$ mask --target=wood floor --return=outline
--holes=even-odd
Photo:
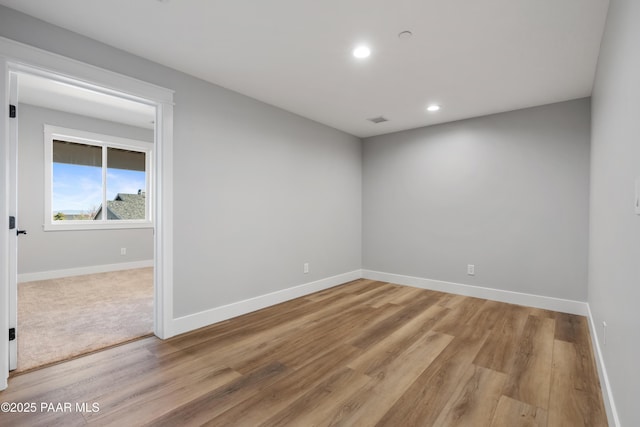
[[[8,389],[0,393],[0,402],[35,403],[36,413],[0,413],[0,425],[119,425],[296,426],[330,425],[353,426],[607,426],[606,419],[586,321],[584,317],[372,281],[363,279],[226,321],[165,341],[149,338],[47,368],[11,377]],[[90,410],[78,412],[77,404]]]

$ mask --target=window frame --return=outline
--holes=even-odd
[[[153,143],[74,129],[44,124],[44,176],[45,180],[44,231],[61,231],[84,230],[150,228],[154,227],[153,196],[154,181],[153,164]],[[52,209],[53,199],[53,140],[61,140],[69,142],[101,147],[103,153],[102,170],[102,189],[103,199],[101,203],[103,210],[103,218],[99,220],[73,220],[55,221]],[[107,220],[104,208],[106,204],[106,175],[108,167],[105,148],[121,149],[141,152],[145,153],[145,220]]]

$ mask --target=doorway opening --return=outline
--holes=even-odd
[[[18,304],[17,309],[19,338],[16,371],[24,371],[60,361],[153,333],[153,182],[152,178],[155,108],[28,73],[15,73],[17,88],[17,210],[22,231],[18,241]]]
[[[17,348],[16,372],[30,370],[152,334],[154,289],[153,276],[154,179],[154,147],[155,107],[26,72],[16,72],[10,77],[17,87],[16,121],[17,125],[16,201],[20,230],[17,246],[17,329],[20,333]]]
[[[17,230],[21,230],[18,209],[17,165],[18,119],[13,117],[14,107],[18,105],[17,74],[22,73],[45,77],[62,84],[66,84],[97,93],[111,95],[124,100],[133,101],[155,108],[154,143],[155,169],[151,171],[155,182],[153,209],[153,260],[153,290],[154,294],[153,313],[154,334],[163,340],[173,335],[173,160],[173,91],[162,87],[0,37],[0,79],[6,83],[0,87],[0,95],[8,102],[0,106],[4,120],[0,120],[0,134],[4,143],[0,155],[0,162],[5,173],[0,175],[0,197],[3,207],[0,211],[0,220],[10,227],[0,227],[0,241],[5,242],[0,248],[0,263],[3,267],[0,277],[0,304],[5,315],[0,317],[0,370],[5,373],[0,379],[0,391],[8,387],[9,372],[17,367],[17,344],[21,335],[17,322],[18,242]]]
[[[8,99],[6,125],[9,149],[6,154],[8,194],[4,192],[9,222],[8,251],[1,254],[8,266],[6,281],[0,281],[8,297],[5,301],[8,314],[7,342],[0,360],[7,370],[24,370],[62,360],[153,333],[162,339],[171,335],[168,328],[171,317],[172,282],[166,271],[171,271],[171,218],[168,207],[171,199],[172,91],[93,67],[1,40],[19,54],[40,57],[41,62],[53,65],[51,69],[80,71],[86,79],[80,80],[23,63],[6,62]],[[76,285],[76,291],[67,292],[85,303],[94,298],[94,306],[88,310],[99,320],[89,327],[68,309],[60,309],[57,313],[70,312],[73,326],[64,326],[47,315],[49,330],[35,320],[38,339],[32,341],[31,346],[48,355],[45,360],[18,362],[18,348],[29,345],[29,334],[20,332],[18,300],[20,295],[18,282],[24,283],[24,291],[48,282],[49,286],[45,291],[58,297],[56,304],[42,299],[42,293],[31,299],[31,312],[39,314],[60,306],[62,291]],[[67,209],[53,206],[66,198],[58,184],[63,174],[51,171],[70,166],[93,166],[75,150],[85,145],[102,150],[104,162],[100,203],[79,214],[70,203]],[[40,159],[49,156],[39,167],[39,175],[47,174],[47,179],[38,179],[38,173],[23,173],[19,159],[30,159],[22,150],[28,151],[21,138],[21,111],[37,118],[51,113],[53,122],[40,124]],[[73,117],[108,127],[104,140],[88,139],[79,141],[67,132],[55,132],[57,150],[47,148],[41,131],[52,123],[71,125],[82,132],[85,128],[69,120]],[[126,304],[117,302],[117,285],[127,281],[123,277],[146,283],[134,309],[126,310]],[[84,346],[57,356],[46,350],[43,337],[51,338],[56,350],[79,340],[79,334],[92,330]],[[118,254],[122,257],[130,256],[131,261],[104,259],[104,253],[114,247],[106,242],[113,233],[118,234]],[[78,281],[101,282],[103,294],[94,291],[83,297],[77,289]],[[39,184],[38,198],[25,198],[20,183]],[[77,176],[72,182],[76,195],[88,194],[85,178]],[[122,146],[134,140],[121,136],[124,128],[137,130],[136,141],[148,146]],[[116,319],[113,330],[126,333],[99,332],[95,326],[106,327],[108,318]],[[18,235],[22,240],[33,235],[38,243],[30,247],[18,242]],[[130,327],[144,310],[143,327]],[[29,203],[44,203],[44,210],[23,205],[23,199]],[[21,217],[24,212],[34,213],[35,223]],[[124,294],[133,295],[134,286],[129,283]],[[113,309],[100,315],[96,307]],[[143,176],[142,182],[134,183],[134,175]],[[131,233],[146,234],[146,239]],[[27,234],[26,224],[34,231]],[[128,322],[124,310],[131,315]],[[124,88],[122,93],[112,88]]]

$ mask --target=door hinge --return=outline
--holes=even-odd
[[[9,331],[9,341],[11,341],[15,340],[16,336],[16,332],[15,328],[10,328]]]
[[[15,118],[16,116],[16,106],[14,105],[9,105],[9,117],[11,118]]]

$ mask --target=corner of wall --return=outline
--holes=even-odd
[[[595,323],[589,304],[587,304],[587,315],[593,352],[594,352],[596,365],[600,381],[607,417],[610,423],[612,422],[615,427],[620,427],[620,422],[616,407],[603,356],[598,339]]]
[[[367,270],[363,270],[363,278],[383,281],[426,289],[473,297],[514,304],[586,316],[588,312],[586,302],[563,299],[538,295],[509,291],[493,288],[449,282],[424,278]]]

